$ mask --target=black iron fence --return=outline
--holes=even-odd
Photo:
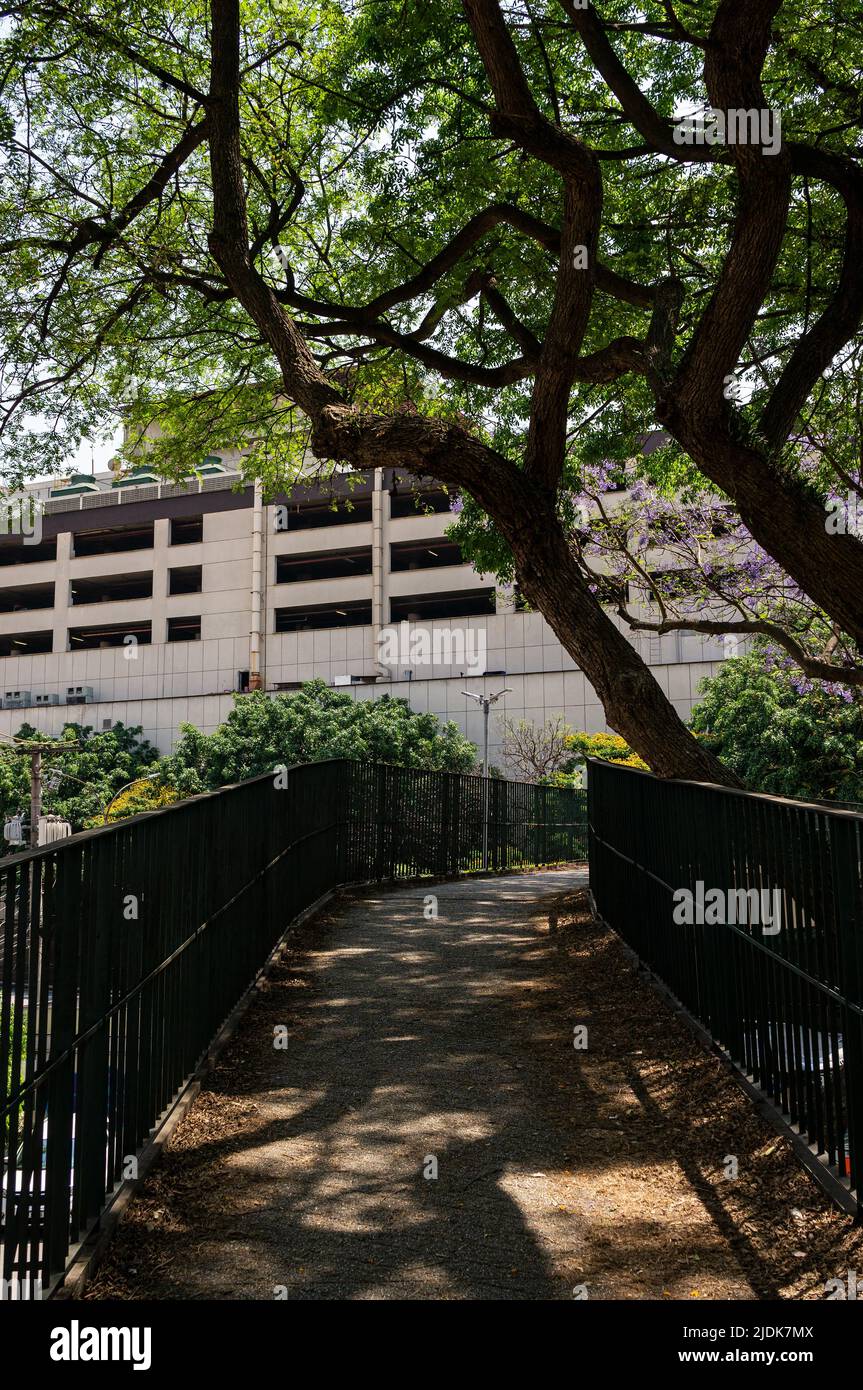
[[[483,868],[483,810],[486,791],[488,808],[488,867],[494,870],[587,859],[586,791],[475,777],[352,763],[345,765],[350,780],[347,795],[352,806],[347,871],[349,879],[410,877],[425,874],[444,875]]]
[[[483,779],[332,760],[261,778],[0,861],[0,1296],[26,1296],[49,1289],[124,1178],[134,1175],[135,1160],[291,921],[333,887],[351,882],[475,870],[482,866]],[[488,865],[496,870],[586,857],[586,796],[580,792],[492,780],[488,789]]]
[[[701,784],[662,781],[644,773],[590,761],[588,800],[590,881],[597,910],[710,1033],[731,1060],[780,1111],[853,1198],[859,1186],[863,1146],[863,817],[854,813]]]

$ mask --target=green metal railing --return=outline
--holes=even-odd
[[[807,1143],[854,1205],[863,1163],[863,816],[851,812],[703,784],[661,781],[648,774],[590,760],[588,783],[590,884],[597,910],[711,1035],[730,1060]]]
[[[0,1275],[8,1287],[49,1290],[152,1135],[292,920],[337,885],[476,870],[482,865],[482,778],[333,760],[293,768],[286,777],[265,776],[0,861]],[[491,779],[489,790],[489,866],[499,870],[582,858],[586,855],[586,793]]]

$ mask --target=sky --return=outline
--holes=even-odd
[[[114,456],[122,441],[122,428],[118,428],[113,438],[105,442],[97,442],[83,441],[74,455],[67,461],[68,472],[98,472],[107,470],[110,459]]]

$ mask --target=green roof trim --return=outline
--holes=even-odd
[[[152,484],[156,484],[161,480],[148,466],[139,466],[130,473],[113,481],[112,487],[119,488]]]
[[[49,494],[51,498],[78,494],[99,492],[100,488],[91,474],[72,474],[67,485],[57,488],[52,488]]]

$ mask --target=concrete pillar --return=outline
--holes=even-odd
[[[388,612],[388,597],[387,593],[388,567],[387,561],[388,549],[389,496],[383,489],[383,469],[375,469],[373,476],[372,509],[372,633],[376,665],[383,671],[388,671],[377,660],[382,626],[386,623]]]
[[[69,650],[68,632],[71,603],[70,583],[71,577],[72,533],[67,531],[58,533],[56,554],[52,653],[64,653]]]
[[[262,483],[255,479],[251,526],[251,547],[250,628],[249,684],[250,691],[262,689],[264,684],[263,671],[263,596],[264,548]]]
[[[168,572],[172,552],[170,545],[170,518],[158,518],[154,523],[153,566],[153,588],[151,606],[152,644],[164,644],[167,640],[167,618]]]

